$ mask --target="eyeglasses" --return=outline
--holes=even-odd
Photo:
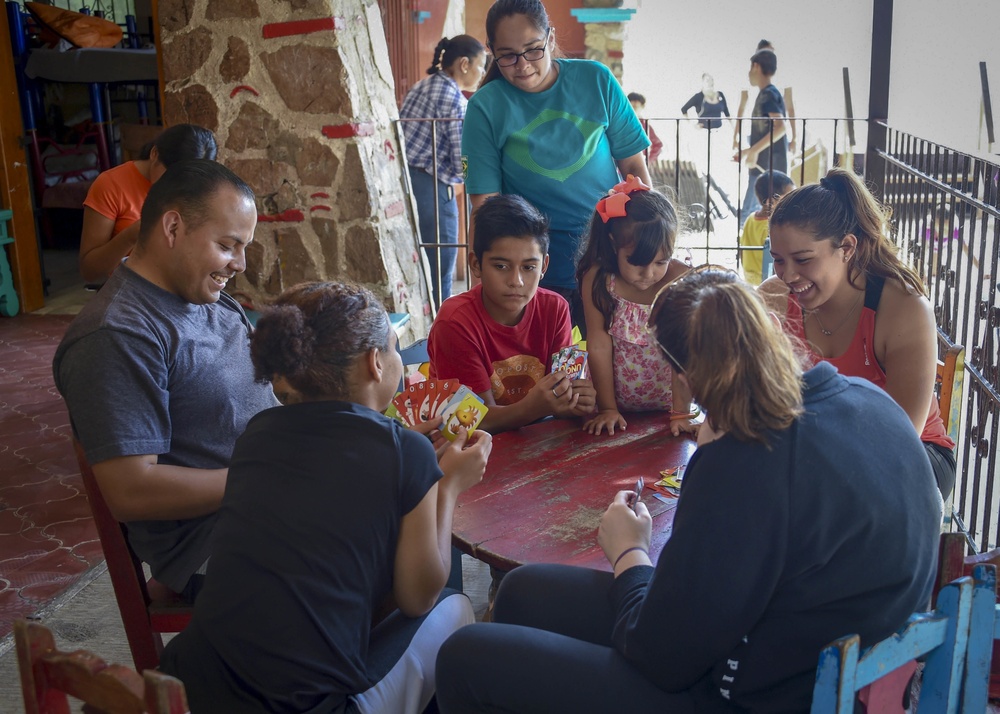
[[[652,303],[650,313],[645,328],[647,334],[665,355],[672,364],[677,365],[680,370],[684,370],[683,364],[666,349],[657,337],[656,330],[656,323],[659,313],[665,302],[664,297],[677,285],[701,273],[715,271],[737,275],[735,271],[729,268],[714,264],[705,264],[687,271],[662,287],[657,293]]]
[[[532,48],[520,53],[511,53],[499,55],[494,55],[495,63],[501,67],[508,67],[516,65],[519,59],[523,57],[528,62],[539,61],[544,57],[547,45],[550,29],[546,33],[545,39],[541,47]]]

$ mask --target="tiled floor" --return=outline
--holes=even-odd
[[[103,557],[71,445],[68,415],[52,381],[51,360],[55,349],[72,316],[63,315],[28,315],[0,320],[0,640],[9,634],[13,620],[33,613],[76,582],[90,568],[101,561]]]

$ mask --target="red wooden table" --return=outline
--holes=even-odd
[[[649,484],[660,479],[660,471],[687,463],[697,446],[692,438],[671,436],[668,413],[627,414],[628,429],[613,436],[583,433],[580,419],[551,420],[495,436],[490,460],[483,481],[460,496],[453,523],[453,543],[462,551],[488,564],[495,571],[505,572],[525,563],[559,563],[611,570],[597,542],[597,531],[600,519],[617,491],[633,488],[639,475]],[[671,533],[676,499],[663,503],[647,488],[642,498],[653,517],[653,535],[650,556],[654,563]]]

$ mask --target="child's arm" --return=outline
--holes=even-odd
[[[489,409],[479,428],[494,433],[521,427],[548,416],[569,417],[579,415],[575,411],[583,395],[574,392],[573,383],[561,372],[554,372],[546,375],[536,383],[524,398],[511,405],[496,405],[491,389],[478,394]]]
[[[581,285],[581,292],[587,328],[588,367],[596,393],[597,414],[585,423],[583,429],[592,434],[601,434],[605,429],[613,436],[616,428],[627,429],[627,423],[617,408],[613,375],[613,349],[612,340],[606,328],[604,317],[593,301],[592,292],[595,279],[598,271],[595,265],[584,275]]]
[[[400,610],[409,617],[418,617],[431,610],[447,580],[451,567],[451,543],[452,521],[456,500],[460,494],[481,480],[492,448],[492,436],[478,429],[470,438],[463,429],[452,443],[443,450],[439,459],[439,464],[444,475],[425,495],[418,505],[402,518],[394,564],[393,594]]]
[[[733,149],[737,151],[740,147],[740,143],[742,134],[742,120],[745,114],[749,93],[744,88],[741,92],[736,115],[736,121],[734,124]]]
[[[686,414],[691,412],[692,406],[692,397],[688,388],[684,382],[672,375],[671,385],[672,403],[672,414]],[[680,418],[671,420],[671,430],[674,436],[678,436],[683,433],[691,433],[697,435],[701,424],[691,419]]]
[[[796,116],[792,96],[792,87],[785,87],[784,94],[785,106],[788,119],[791,127],[790,131],[789,154],[795,154],[797,146],[797,129],[795,120]]]

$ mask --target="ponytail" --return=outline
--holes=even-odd
[[[919,295],[926,295],[923,282],[915,271],[901,261],[891,240],[891,209],[878,202],[861,179],[852,172],[841,168],[833,168],[819,183],[802,187],[791,192],[778,203],[770,219],[770,226],[791,225],[811,233],[819,240],[830,240],[836,248],[841,246],[846,235],[853,234],[857,239],[857,250],[849,261],[848,282],[855,287],[858,276],[871,275],[899,281]]]
[[[433,60],[431,66],[426,70],[426,74],[433,75],[439,72],[448,70],[454,63],[464,57],[473,60],[485,52],[485,48],[480,41],[469,35],[458,35],[451,38],[442,38],[438,43],[433,52]]]

